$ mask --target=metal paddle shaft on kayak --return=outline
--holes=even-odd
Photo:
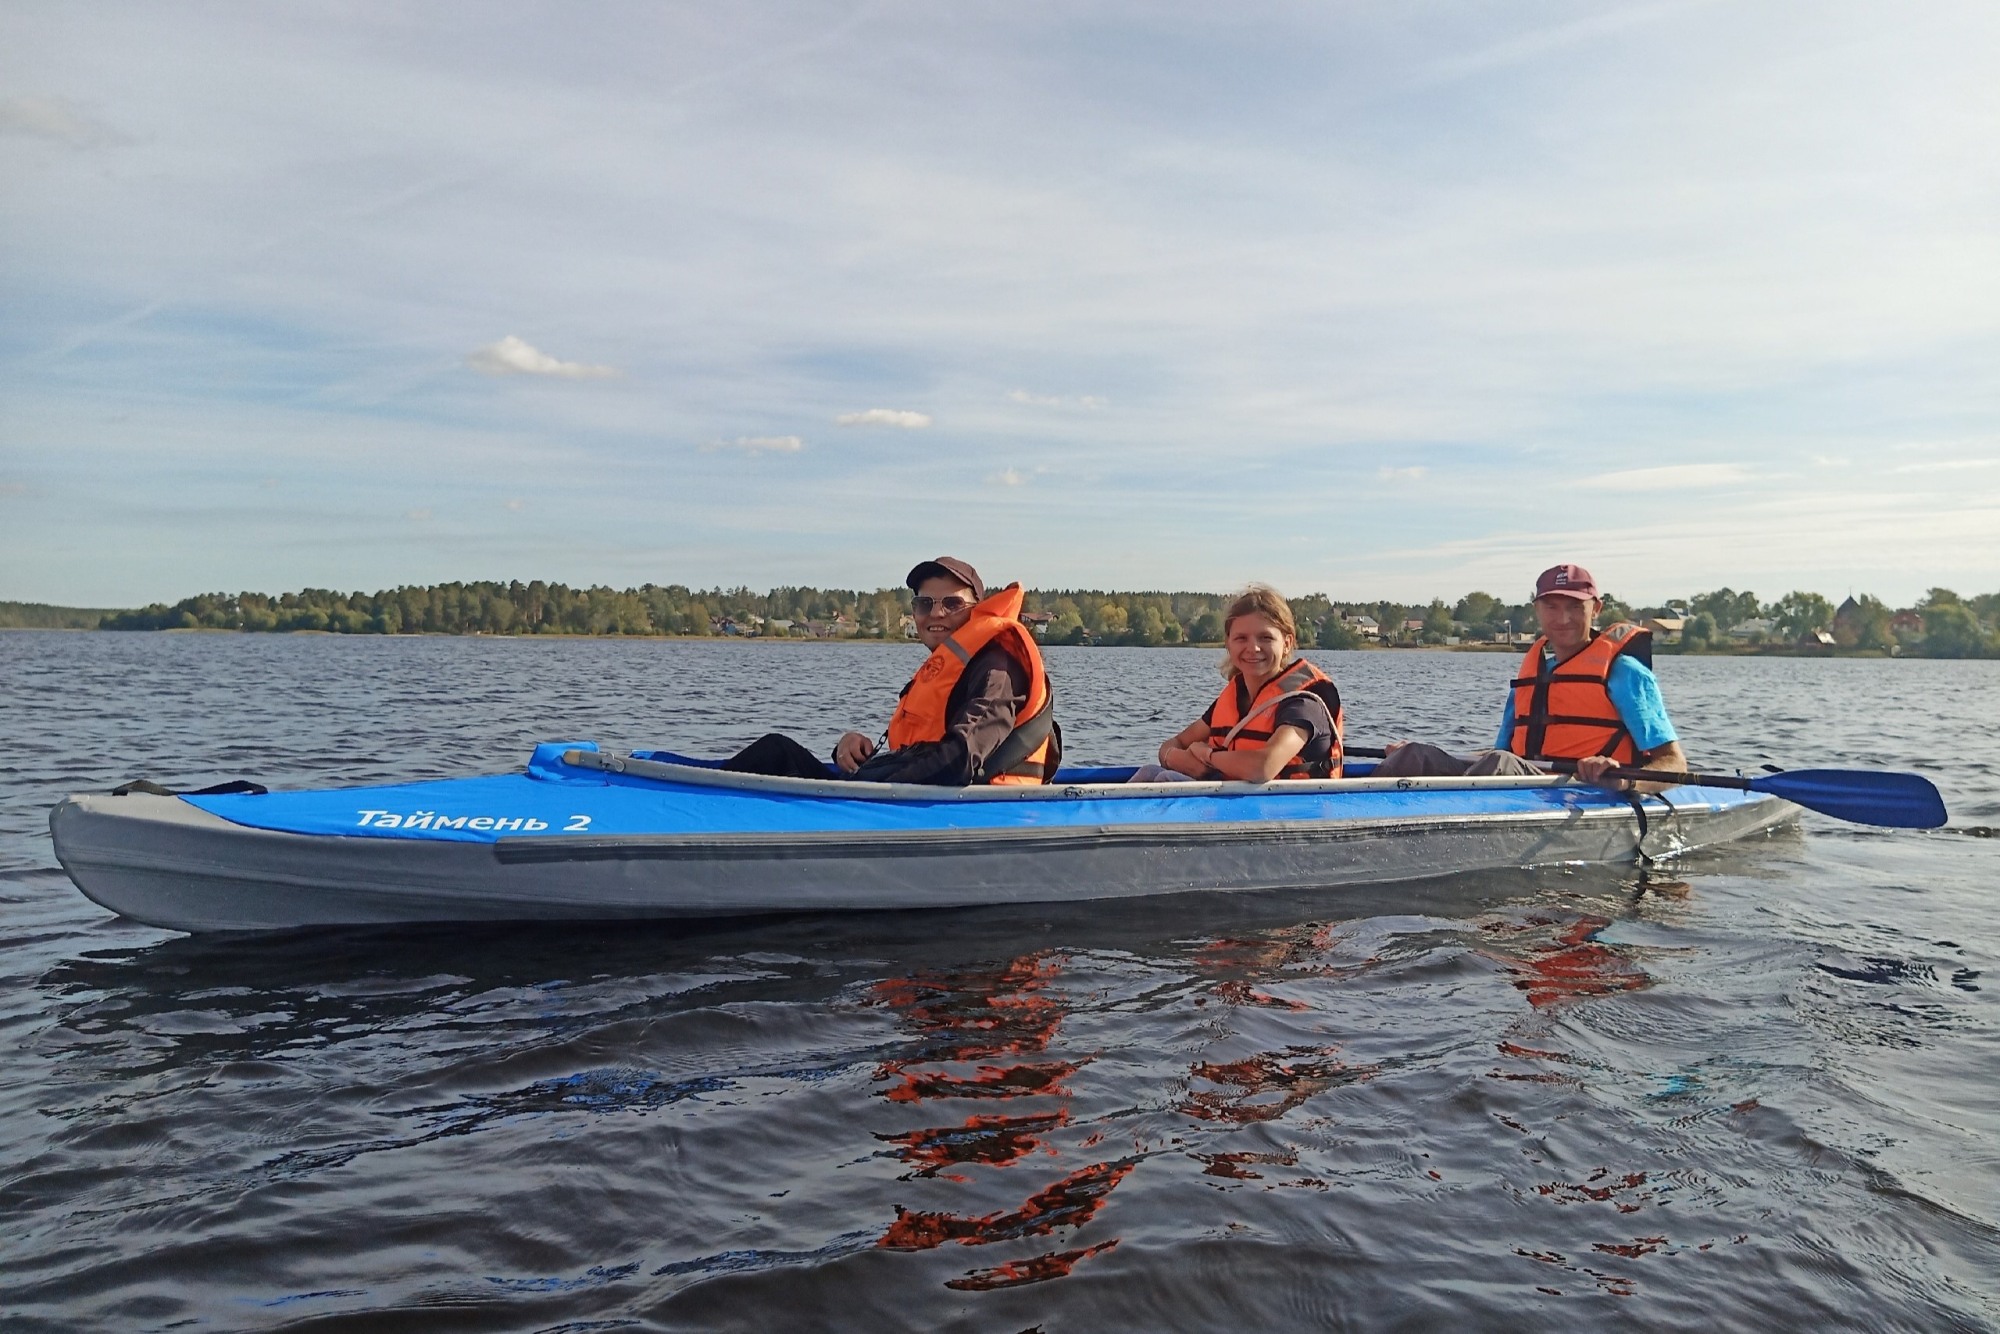
[[[1949,815],[1939,791],[1929,779],[1908,772],[1832,769],[1780,771],[1751,778],[1732,775],[1699,774],[1619,766],[1608,771],[1610,776],[1630,781],[1723,788],[1769,794],[1820,813],[1851,822],[1896,828],[1937,828],[1945,825]],[[1552,772],[1574,773],[1577,761],[1560,758],[1544,762]],[[1349,747],[1345,753],[1357,757],[1384,758],[1388,751],[1379,748]]]

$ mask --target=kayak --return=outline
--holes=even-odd
[[[1344,887],[1496,868],[1659,859],[1770,828],[1797,817],[1799,807],[1772,795],[1691,785],[1637,801],[1560,777],[1372,779],[1360,765],[1355,776],[1325,781],[1130,783],[1131,768],[1064,768],[1050,785],[953,788],[741,775],[667,751],[609,754],[588,741],[543,743],[522,772],[402,784],[300,791],[134,792],[69,796],[50,815],[56,855],[78,889],[101,906],[142,923],[195,933],[383,923],[630,920],[1082,901],[1185,892]]]

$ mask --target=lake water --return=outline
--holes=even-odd
[[[0,633],[0,1329],[885,1330],[2000,1328],[2000,844],[1976,831],[2000,823],[2000,662],[1665,659],[1659,673],[1689,754],[1703,767],[1881,766],[1922,769],[1946,792],[1950,831],[1872,831],[1823,818],[1643,874],[1634,867],[1495,873],[1371,890],[1177,898],[1057,909],[804,917],[683,927],[334,932],[266,938],[188,938],[116,920],[79,896],[53,862],[45,816],[61,795],[143,777],[188,786],[241,776],[278,786],[429,778],[514,767],[543,738],[721,753],[774,726],[823,749],[847,725],[879,731],[914,646]],[[1053,649],[1073,762],[1139,762],[1213,695],[1213,651]],[[1489,741],[1510,659],[1496,655],[1313,653],[1340,680],[1357,745],[1410,735],[1471,747]]]

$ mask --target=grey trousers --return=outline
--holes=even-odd
[[[1466,776],[1496,776],[1539,775],[1547,772],[1508,751],[1485,750],[1470,758],[1459,758],[1436,746],[1425,743],[1412,742],[1393,749],[1388,757],[1378,763],[1372,775],[1379,777]]]

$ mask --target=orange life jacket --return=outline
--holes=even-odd
[[[1017,619],[1025,596],[1019,584],[1012,584],[974,605],[966,622],[931,653],[906,686],[888,728],[887,741],[893,751],[918,743],[941,741],[946,737],[951,694],[974,657],[995,640],[1029,672],[1028,696],[1013,731],[974,776],[974,783],[1031,785],[1048,782],[1061,744],[1053,722],[1053,690],[1031,631]]]
[[[1609,755],[1625,766],[1638,761],[1638,751],[1608,692],[1607,683],[1612,666],[1621,655],[1630,654],[1650,667],[1651,632],[1621,621],[1595,632],[1588,646],[1544,673],[1545,637],[1539,637],[1529,649],[1512,684],[1514,721],[1508,749],[1518,755],[1535,760]]]
[[[1342,776],[1344,753],[1344,714],[1329,676],[1303,658],[1295,660],[1259,689],[1254,699],[1248,699],[1247,685],[1240,676],[1229,679],[1209,712],[1210,746],[1214,750],[1249,751],[1265,749],[1276,727],[1275,710],[1283,700],[1304,694],[1313,694],[1328,704],[1334,727],[1332,750],[1326,761],[1310,764],[1296,755],[1276,774],[1278,779],[1335,778]]]

